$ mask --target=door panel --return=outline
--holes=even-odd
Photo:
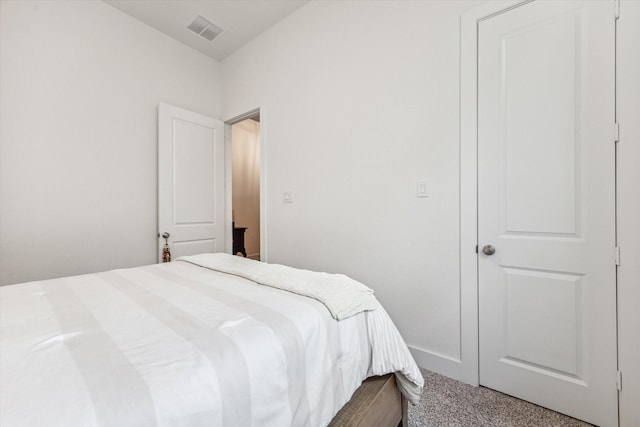
[[[216,129],[179,120],[174,120],[174,172],[175,224],[183,225],[192,224],[212,224],[216,223],[215,212],[215,164],[216,160],[214,151],[215,147],[215,133]]]
[[[602,426],[617,426],[615,266],[615,169],[613,135],[614,117],[614,60],[615,36],[613,2],[595,1],[534,1],[481,21],[478,27],[478,212],[480,248],[488,244],[496,247],[495,255],[479,254],[480,384]]]
[[[173,258],[207,252],[215,252],[224,249],[224,139],[222,133],[224,128],[222,122],[185,110],[165,104],[159,104],[159,163],[158,174],[159,195],[159,233],[170,232],[169,240]],[[159,238],[159,261],[161,256],[164,239]]]
[[[503,76],[500,82],[500,103],[504,134],[503,141],[506,193],[503,197],[505,201],[506,231],[511,232],[557,233],[574,234],[576,223],[576,114],[576,88],[580,75],[580,70],[576,63],[579,59],[576,30],[579,24],[577,15],[572,14],[557,17],[502,35],[502,48]],[[541,211],[530,209],[531,202],[546,208]]]
[[[578,347],[582,332],[582,319],[578,315],[581,305],[581,276],[523,269],[503,268],[505,288],[502,292],[506,294],[505,315],[504,359],[518,364],[523,367],[544,368],[562,375],[577,377],[580,364]]]

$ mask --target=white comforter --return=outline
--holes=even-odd
[[[367,376],[396,372],[403,393],[414,402],[419,398],[423,378],[386,312],[381,307],[336,322],[323,304],[311,298],[260,285],[240,277],[178,261],[159,265],[0,287],[0,427],[28,426],[325,426]]]

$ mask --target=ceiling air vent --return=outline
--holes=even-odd
[[[202,16],[197,15],[191,23],[186,27],[191,31],[201,37],[211,42],[223,32],[223,29],[213,23]]]

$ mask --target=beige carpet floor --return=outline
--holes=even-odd
[[[426,370],[421,370],[425,380],[425,388],[420,403],[415,406],[409,405],[409,427],[566,427],[587,427],[592,425],[484,387],[474,387]]]

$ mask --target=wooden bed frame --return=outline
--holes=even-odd
[[[330,423],[328,427],[385,427],[408,426],[408,419],[407,415],[408,409],[406,398],[401,394],[397,386],[394,373],[383,376],[371,377],[364,381],[361,386],[357,389],[350,400],[343,406]]]

